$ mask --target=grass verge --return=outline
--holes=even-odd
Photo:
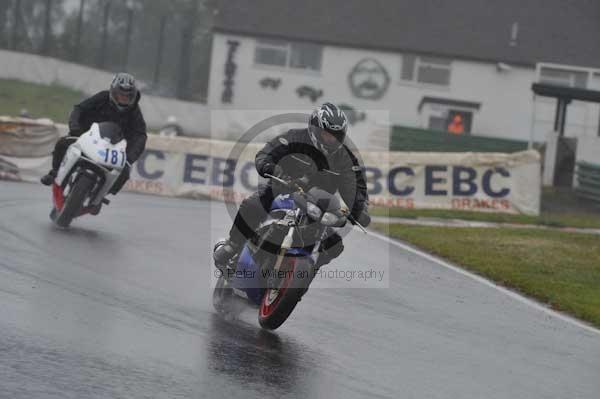
[[[528,229],[493,229],[434,227],[376,224],[375,229],[419,247],[428,252],[447,259],[467,269],[492,280],[504,286],[512,288],[549,305],[554,309],[564,311],[600,327],[600,239],[596,236],[584,234],[571,234],[563,232]]]
[[[43,85],[35,84],[14,80],[8,80],[0,79],[0,115],[18,116],[22,109],[26,109],[33,118],[49,118],[56,122],[61,123],[67,122],[70,113],[74,104],[78,103],[84,98],[84,94],[58,85]]]
[[[472,212],[468,211],[413,209],[397,209],[373,208],[370,213],[374,216],[380,216],[412,219],[423,218],[456,219],[471,221],[475,221],[499,223],[524,224],[541,225],[553,227],[597,228],[600,228],[600,213],[596,214],[590,213],[551,213],[543,212],[539,217],[533,216],[494,213]]]
[[[375,207],[371,211],[371,215],[378,216],[395,217],[413,219],[422,217],[446,219],[456,219],[487,222],[542,225],[554,227],[600,228],[600,206],[578,197],[570,190],[544,189],[542,196],[542,211],[540,216],[515,215],[509,214],[476,212],[455,210],[399,209],[392,209]]]

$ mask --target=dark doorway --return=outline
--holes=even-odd
[[[577,138],[559,137],[557,145],[556,163],[554,181],[554,187],[571,187],[573,183],[576,159],[577,142]]]

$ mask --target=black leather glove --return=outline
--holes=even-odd
[[[364,210],[357,216],[353,216],[350,223],[355,224],[357,222],[362,226],[366,228],[370,225],[371,221],[371,217],[370,216],[366,210]]]
[[[128,161],[121,172],[121,173],[117,178],[110,191],[111,194],[116,195],[123,187],[130,177],[131,165]]]
[[[284,173],[283,169],[278,165],[274,165],[271,169],[271,173],[265,171],[265,174],[269,174],[277,178],[275,179],[271,179],[271,183],[273,188],[275,192],[280,193],[288,193],[293,190],[289,184],[293,180],[289,176]],[[282,183],[280,180],[284,180],[287,184]]]
[[[123,175],[128,179],[130,178],[130,174],[132,165],[129,161],[127,161],[122,171],[122,175]]]
[[[288,175],[284,173],[284,172],[281,166],[277,165],[276,164],[273,168],[272,175],[286,181],[290,179]]]
[[[308,191],[309,183],[309,177],[305,176],[304,176],[303,177],[295,179],[292,180],[292,186],[296,186],[300,188],[304,191]]]
[[[283,172],[282,168],[278,165],[270,163],[266,163],[268,164],[265,164],[261,171],[259,171],[262,176],[266,175],[270,175],[274,176],[279,177],[283,174]]]

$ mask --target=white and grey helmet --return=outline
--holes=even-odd
[[[341,148],[344,143],[348,126],[348,119],[342,110],[337,106],[331,103],[325,103],[313,112],[309,121],[309,133],[312,143],[325,154],[332,154]],[[336,139],[334,140],[326,140],[332,136]],[[331,135],[322,134],[324,131]]]
[[[111,103],[115,106],[117,110],[121,112],[129,110],[130,108],[134,106],[138,96],[138,90],[136,86],[135,78],[131,74],[125,73],[119,73],[115,75],[109,90]]]

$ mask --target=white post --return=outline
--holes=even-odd
[[[548,133],[546,143],[546,147],[544,163],[543,180],[543,186],[554,186],[554,179],[556,163],[558,142],[560,134],[553,131]]]
[[[533,101],[532,103],[533,109],[531,115],[530,133],[528,147],[529,150],[533,149],[534,138],[535,134],[536,111],[536,96],[534,93],[533,97]]]

